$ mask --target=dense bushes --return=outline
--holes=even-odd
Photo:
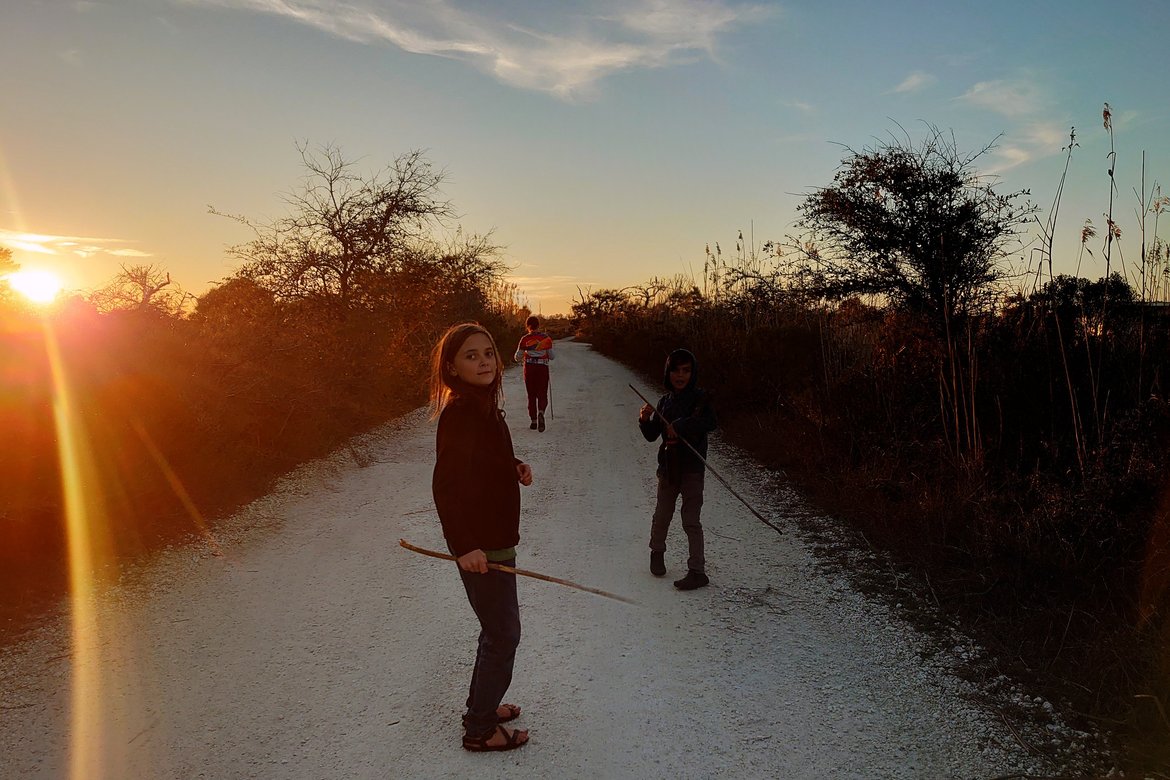
[[[325,454],[355,434],[423,403],[428,354],[438,334],[454,320],[483,320],[507,343],[518,337],[526,311],[480,293],[435,291],[429,308],[373,306],[343,310],[309,301],[280,302],[252,281],[236,277],[207,293],[190,316],[171,316],[151,307],[102,313],[76,302],[44,315],[10,306],[0,311],[0,351],[6,356],[0,382],[0,421],[7,441],[0,451],[0,588],[6,608],[14,615],[32,600],[61,591],[65,568],[64,509],[54,408],[67,392],[72,408],[66,419],[93,460],[85,487],[115,555],[132,555],[169,538],[201,531],[201,522],[263,490],[270,480],[305,460]],[[59,355],[56,387],[50,360],[50,341]],[[437,268],[430,268],[426,284],[434,288]]]
[[[731,436],[789,472],[819,503],[862,528],[868,540],[911,566],[948,609],[967,614],[1009,659],[1079,681],[1083,709],[1114,720],[1133,717],[1135,693],[1146,692],[1161,670],[1164,646],[1154,640],[1166,619],[1170,564],[1167,491],[1170,487],[1170,406],[1163,391],[1170,324],[1133,302],[1116,278],[1112,307],[1104,322],[1079,304],[1058,336],[1050,288],[991,313],[958,322],[949,341],[912,314],[876,308],[853,299],[834,305],[814,302],[789,289],[786,304],[745,312],[746,301],[767,297],[726,288],[717,301],[666,290],[650,301],[606,291],[576,306],[582,332],[601,350],[653,374],[670,348],[684,345],[695,351]],[[688,299],[685,312],[671,302]]]
[[[235,252],[245,262],[235,274],[194,301],[175,287],[169,274],[152,266],[127,267],[88,301],[75,298],[40,311],[17,303],[0,280],[0,418],[5,441],[0,450],[0,629],[11,627],[39,601],[63,592],[67,568],[66,487],[83,501],[92,550],[88,565],[96,569],[179,536],[204,532],[215,515],[262,492],[274,478],[308,459],[326,454],[355,434],[424,403],[430,351],[440,333],[457,320],[479,320],[508,345],[518,338],[528,311],[517,306],[494,246],[484,238],[457,233],[445,242],[430,233],[451,208],[437,196],[441,179],[417,153],[404,156],[379,177],[357,177],[335,149],[316,156],[301,150],[309,173],[303,190],[288,203],[301,210],[270,226],[255,226],[258,238]]]

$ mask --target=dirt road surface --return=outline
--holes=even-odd
[[[68,608],[0,655],[0,776],[7,778],[672,778],[988,778],[1050,770],[1028,724],[1013,723],[954,672],[975,649],[965,643],[943,653],[886,604],[853,590],[846,574],[820,563],[790,517],[811,512],[782,480],[715,437],[710,462],[763,514],[789,530],[782,535],[760,522],[715,479],[708,479],[704,511],[711,587],[683,594],[670,581],[685,573],[686,541],[676,518],[668,544],[668,577],[650,576],[647,544],[656,446],[644,441],[634,424],[640,402],[626,383],[655,399],[662,390],[579,343],[562,343],[553,367],[553,416],[545,433],[528,430],[521,376],[512,368],[505,379],[516,454],[534,467],[535,483],[524,490],[519,566],[616,592],[639,602],[633,606],[528,578],[519,580],[524,633],[508,698],[525,709],[518,725],[531,730],[531,744],[511,753],[471,754],[460,749],[460,719],[478,632],[453,564],[404,551],[398,540],[444,550],[430,492],[435,429],[422,410],[353,442],[330,458],[309,464],[216,530],[221,556],[204,543],[172,548],[92,596],[93,610],[72,621]]]

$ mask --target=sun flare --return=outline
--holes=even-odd
[[[13,273],[7,277],[9,285],[15,290],[31,301],[42,304],[46,304],[53,301],[62,288],[62,282],[59,276],[49,271],[41,270],[22,270]]]

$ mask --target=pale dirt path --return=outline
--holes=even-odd
[[[434,428],[420,411],[357,442],[331,459],[309,465],[234,519],[221,532],[226,555],[214,558],[199,546],[172,550],[99,598],[97,681],[85,722],[88,778],[988,778],[1019,771],[1042,771],[994,713],[985,712],[967,697],[972,690],[948,671],[949,658],[924,662],[917,652],[924,642],[887,609],[821,570],[795,531],[780,536],[752,516],[715,480],[708,480],[704,521],[712,586],[692,593],[675,592],[669,581],[684,573],[685,539],[676,521],[669,540],[668,577],[654,578],[647,571],[655,446],[644,441],[634,423],[639,402],[628,381],[651,397],[659,395],[622,367],[579,344],[560,343],[553,373],[554,418],[545,434],[528,431],[520,373],[507,374],[508,405],[517,454],[532,464],[537,482],[525,490],[519,565],[636,598],[630,606],[535,580],[520,579],[524,631],[509,699],[525,709],[519,725],[531,729],[532,743],[515,753],[474,755],[459,749],[461,711],[478,632],[452,564],[418,556],[398,548],[398,538],[435,549],[444,549],[430,494]],[[68,777],[71,733],[69,625],[59,619],[0,656],[0,773],[4,778]],[[782,487],[765,488],[759,467],[716,440],[711,463],[768,516],[805,511]]]

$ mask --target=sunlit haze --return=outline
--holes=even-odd
[[[449,229],[493,234],[522,294],[538,313],[566,312],[576,293],[701,271],[707,245],[734,258],[739,230],[749,248],[791,233],[801,195],[830,183],[847,146],[858,150],[892,136],[920,138],[927,123],[953,133],[961,151],[996,143],[976,167],[1000,177],[1003,191],[1027,189],[1044,214],[1056,196],[1072,126],[1077,134],[1058,223],[1056,272],[1075,272],[1080,228],[1088,218],[1102,235],[1110,199],[1110,136],[1102,126],[1102,105],[1112,105],[1117,184],[1112,198],[1127,269],[1138,259],[1142,239],[1136,192],[1170,180],[1170,85],[1157,60],[1170,24],[1170,3],[737,2],[732,0],[607,0],[565,3],[367,0],[339,3],[322,0],[85,0],[77,2],[7,3],[0,13],[0,242],[21,266],[47,267],[87,290],[107,283],[123,264],[156,264],[197,295],[236,268],[225,249],[253,238],[247,226],[208,210],[266,221],[288,213],[283,197],[303,180],[297,143],[336,145],[367,174],[416,149],[448,174],[442,191],[462,216]],[[1081,259],[1080,274],[1096,278],[1106,268],[1098,240]],[[1035,260],[1025,251],[1017,260],[1022,268]]]
[[[52,302],[63,287],[59,277],[52,272],[40,270],[20,270],[10,275],[7,279],[9,285],[15,290],[31,301],[44,304]]]

